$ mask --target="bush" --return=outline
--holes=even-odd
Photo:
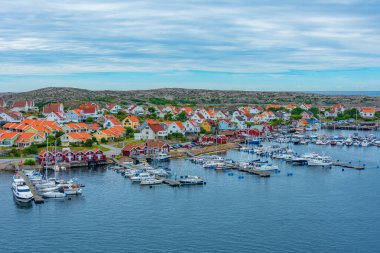
[[[36,154],[38,153],[38,149],[36,145],[31,145],[31,146],[24,148],[23,152],[26,154],[31,155]]]
[[[106,138],[102,137],[104,138],[101,138],[101,143],[107,143],[108,142]]]
[[[36,161],[32,159],[27,159],[24,161],[24,165],[36,165]]]
[[[12,151],[9,152],[10,155],[16,157],[20,157],[20,151],[14,148],[10,150]]]

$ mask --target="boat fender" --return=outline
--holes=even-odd
[[[287,173],[287,176],[292,176],[294,174],[292,173]]]
[[[149,188],[153,188],[151,185]]]
[[[68,198],[68,200],[71,200],[71,198]]]
[[[207,182],[204,182],[204,184],[207,184]]]
[[[344,171],[344,169],[341,170]]]

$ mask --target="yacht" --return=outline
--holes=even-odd
[[[140,182],[149,178],[154,178],[148,173],[141,173],[138,175],[130,177],[131,181],[134,182]]]
[[[151,185],[162,184],[163,180],[160,180],[153,177],[149,177],[149,178],[142,179],[140,182],[140,185]]]
[[[330,157],[326,156],[317,156],[319,157],[315,157],[308,159],[308,165],[311,166],[332,166],[333,163]]]
[[[48,192],[42,193],[42,196],[45,198],[65,198],[66,196],[66,194],[62,192],[56,191],[54,192]]]
[[[18,175],[15,175],[13,178],[12,187],[12,191],[14,196],[17,201],[22,202],[29,202],[33,200],[33,195],[30,190],[30,189],[26,184],[24,180]]]
[[[208,162],[207,162],[203,164],[203,168],[216,168],[216,163],[214,161],[210,161]]]
[[[154,158],[153,156],[153,161],[160,162],[166,162],[170,161],[170,156],[168,154],[164,153],[158,153]]]
[[[186,175],[188,176],[184,176],[182,177],[181,175],[181,179],[178,181],[183,185],[203,185],[204,183],[204,182],[203,178],[202,178],[198,176]]]
[[[353,141],[352,138],[347,138],[345,141],[345,145],[348,146],[352,146],[353,145]]]

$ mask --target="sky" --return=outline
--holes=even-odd
[[[312,0],[308,1],[286,0],[277,1],[237,0],[164,0],[141,0],[135,1],[119,0],[59,0],[0,0],[0,92],[23,91],[55,86],[76,87],[97,90],[121,90],[161,88],[165,87],[276,91],[361,90],[365,91],[380,90],[380,0]]]

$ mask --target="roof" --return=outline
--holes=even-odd
[[[55,113],[63,112],[63,110],[61,110],[61,107],[63,107],[63,104],[61,103],[50,103],[46,105],[43,108],[43,112],[44,114]]]
[[[7,139],[12,139],[19,135],[19,133],[15,132],[7,132],[3,133],[0,137],[0,141]]]
[[[83,141],[85,141],[92,138],[91,135],[85,132],[73,132],[65,134],[73,139]]]
[[[375,108],[364,108],[360,111],[363,113],[375,113]]]
[[[92,114],[96,113],[99,109],[99,106],[97,104],[89,102],[88,102],[86,103],[85,103],[81,105],[80,105],[78,109],[79,109],[84,112],[82,113],[88,114]]]
[[[129,117],[130,121],[135,122],[139,122],[138,118],[136,116],[132,115],[130,116]]]
[[[169,144],[165,143],[167,142],[161,141],[148,140],[146,143],[146,147],[151,148],[163,148],[161,147],[166,146]]]
[[[152,129],[153,132],[165,131],[165,130],[159,123],[149,124],[148,122],[148,126]]]
[[[5,108],[0,107],[0,113],[3,113],[16,120],[20,120],[22,118],[22,114],[21,113],[12,111]]]
[[[34,133],[27,133],[23,132],[25,133],[20,133],[20,134],[17,139],[16,142],[20,143],[25,142],[29,142],[32,137],[33,139],[36,134]]]
[[[16,102],[15,100],[12,107],[15,108],[23,108],[27,106],[28,102],[27,100],[17,100]]]
[[[138,149],[136,148],[140,149],[144,149],[145,147],[144,145],[132,144],[128,144],[124,146],[122,150],[125,151],[131,151],[133,149]]]

